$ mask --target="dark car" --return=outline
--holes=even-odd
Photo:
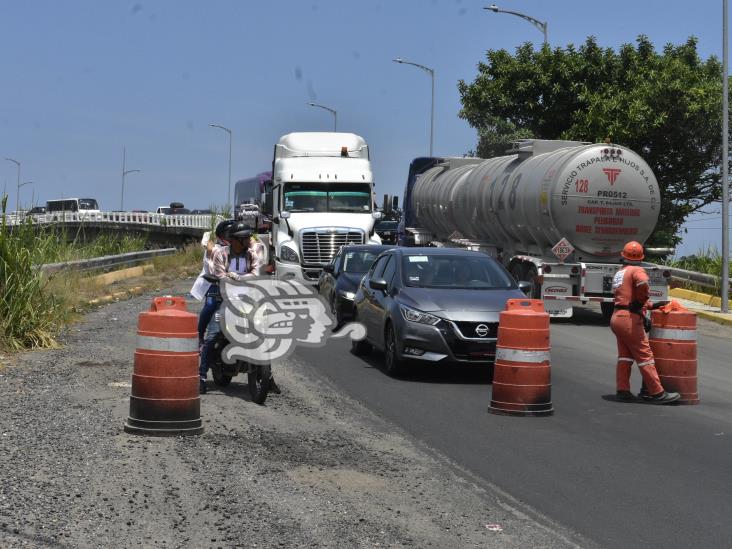
[[[320,295],[324,297],[329,304],[338,324],[351,319],[353,308],[353,299],[361,279],[368,270],[373,262],[382,252],[391,248],[390,246],[368,245],[351,245],[341,247],[331,261],[326,265],[321,273],[318,283]]]
[[[361,281],[354,299],[355,320],[364,324],[367,331],[366,340],[353,341],[353,353],[365,354],[374,347],[385,350],[385,370],[391,375],[397,375],[408,358],[431,363],[475,363],[488,365],[491,371],[494,360],[500,311],[504,310],[507,299],[526,297],[517,283],[498,261],[480,252],[450,248],[393,248],[381,254]],[[528,287],[527,283],[521,282],[521,288]]]
[[[41,215],[46,214],[46,207],[44,206],[36,206],[32,208],[28,211],[29,216],[30,215]]]
[[[397,236],[398,222],[389,220],[381,220],[376,223],[375,228],[376,233],[379,235],[383,244],[397,244]]]

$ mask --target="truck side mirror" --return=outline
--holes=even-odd
[[[268,179],[263,182],[263,189],[264,189],[262,201],[262,211],[265,215],[272,216],[273,214],[273,181],[270,179]]]
[[[380,211],[376,211],[372,212],[372,215],[375,220],[380,220],[382,217],[382,212]]]
[[[529,291],[530,291],[532,286],[531,282],[525,281],[524,282],[523,280],[518,282],[518,288],[524,293],[528,295]]]
[[[285,210],[284,210],[280,212],[280,217],[283,219],[289,219],[291,214],[290,213],[289,211]]]

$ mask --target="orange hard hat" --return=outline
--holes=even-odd
[[[640,261],[644,259],[644,251],[643,247],[639,242],[635,241],[629,241],[624,247],[621,253],[622,257],[629,261]]]

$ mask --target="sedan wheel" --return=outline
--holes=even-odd
[[[386,332],[385,353],[385,369],[387,374],[394,377],[402,373],[404,366],[404,361],[398,355],[396,334],[393,326],[389,325]]]
[[[342,316],[338,304],[338,299],[337,295],[333,294],[331,301],[331,311],[335,320],[335,325],[334,330],[340,327],[343,322]]]
[[[351,352],[355,355],[360,356],[369,354],[373,348],[371,344],[365,339],[359,340],[351,340],[352,345]],[[355,312],[353,316],[354,321],[357,321]]]

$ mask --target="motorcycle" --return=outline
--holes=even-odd
[[[224,362],[222,356],[223,350],[229,343],[224,333],[219,331],[214,341],[213,348],[208,360],[213,379],[215,385],[222,387],[228,386],[234,377],[241,373],[246,373],[249,391],[252,401],[260,405],[264,403],[270,390],[272,381],[271,364],[256,364],[238,360],[231,364]],[[218,283],[218,279],[209,275],[203,275],[204,279],[212,283]]]
[[[224,334],[220,332],[215,340],[209,364],[215,385],[222,387],[228,386],[234,377],[241,373],[246,373],[249,391],[252,401],[260,405],[264,403],[270,390],[271,370],[271,364],[255,364],[238,360],[232,364],[225,363],[222,358],[222,351],[229,343]]]

